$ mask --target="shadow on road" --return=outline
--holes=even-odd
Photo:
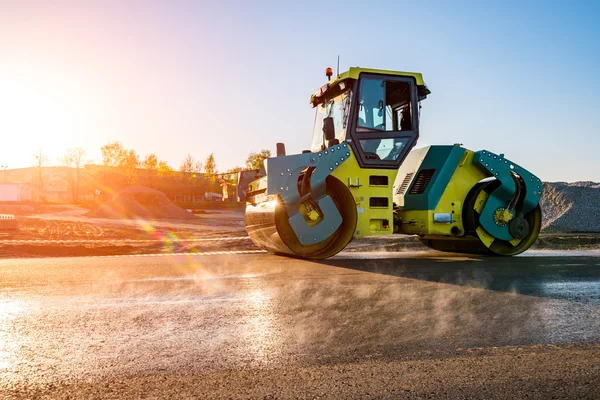
[[[320,263],[336,267],[419,280],[479,288],[502,292],[511,292],[520,294],[594,303],[600,305],[600,258],[592,257],[516,257],[506,258],[436,253],[428,256],[405,258],[392,257],[376,258],[336,258],[319,261]]]

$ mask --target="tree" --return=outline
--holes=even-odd
[[[159,176],[169,176],[173,171],[173,170],[167,163],[167,162],[161,160],[158,163],[157,171]]]
[[[110,174],[110,185],[107,175],[108,172],[114,172],[115,167],[116,167],[121,163],[123,158],[126,151],[122,144],[117,141],[106,144],[106,145],[101,148],[102,157],[103,173],[103,184],[108,187],[115,185],[114,174]],[[114,171],[110,171],[111,168]]]
[[[150,154],[146,156],[142,162],[142,167],[147,170],[153,170],[157,169],[158,164],[158,160],[156,155],[154,154]]]
[[[106,145],[101,148],[102,156],[102,162],[104,167],[116,167],[122,165],[127,155],[127,151],[120,142],[116,141],[110,143]]]
[[[141,167],[143,168],[143,173],[145,178],[144,181],[146,186],[153,187],[156,183],[154,178],[156,177],[158,173],[157,169],[158,165],[158,160],[156,155],[152,153],[153,154],[146,155],[141,163]]]
[[[230,169],[225,172],[225,174],[237,174],[239,172],[244,170],[244,168],[242,167],[237,166],[235,167]]]
[[[253,152],[249,154],[246,160],[246,167],[251,170],[255,170],[260,169],[264,167],[264,159],[271,157],[271,151],[266,149],[262,149],[258,154]]]
[[[132,185],[136,180],[137,174],[137,170],[140,165],[140,160],[138,154],[133,150],[129,150],[124,152],[124,157],[121,161],[120,167],[124,170],[124,174],[128,185]]]
[[[186,157],[181,164],[179,169],[181,173],[180,178],[181,181],[187,180],[187,186],[189,198],[193,200],[195,196],[203,194],[203,177],[198,175],[202,169],[202,162],[194,159],[192,155],[188,153]]]
[[[193,157],[188,153],[186,157],[180,165],[179,170],[184,173],[189,173],[191,172],[193,167],[194,161]]]
[[[202,171],[202,162],[198,160],[195,160],[193,156],[192,155],[188,153],[188,154],[184,160],[181,164],[179,169],[181,172],[188,173],[198,173]]]
[[[32,154],[35,158],[35,165],[39,168],[41,168],[48,160],[48,158],[43,148],[39,146],[37,151]]]
[[[35,158],[35,165],[38,169],[37,190],[37,199],[39,203],[41,199],[41,193],[43,189],[43,181],[42,166],[47,162],[48,158],[45,153],[42,147],[38,147],[38,149],[33,155]]]
[[[137,176],[137,169],[140,168],[141,164],[139,156],[134,150],[127,150],[120,142],[116,141],[106,145],[101,148],[102,154],[102,163],[104,168],[105,184],[107,184],[106,179],[106,173],[109,168],[112,168],[114,172],[116,172],[125,178],[125,183],[128,185],[135,183]]]
[[[66,173],[68,182],[71,189],[73,201],[77,202],[78,198],[81,174],[82,169],[84,165],[85,150],[78,146],[77,148],[69,149],[61,159],[62,164],[67,167]]]
[[[208,157],[205,163],[204,170],[205,168],[205,174],[209,175],[207,176],[211,176],[213,175],[217,172],[216,165],[213,152]]]

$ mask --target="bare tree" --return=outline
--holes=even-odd
[[[197,173],[201,172],[202,168],[202,162],[198,160],[195,160],[193,156],[192,155],[188,153],[188,154],[181,164],[180,165],[180,169],[179,167],[180,172],[189,173]]]
[[[202,161],[198,160],[194,163],[193,172],[200,173],[202,171],[203,165]]]
[[[188,153],[186,157],[180,165],[179,169],[181,173],[180,178],[181,182],[187,181],[187,185],[189,198],[194,199],[195,194],[202,192],[201,186],[203,181],[202,177],[197,175],[202,169],[202,162],[194,159],[192,155]]]
[[[194,159],[191,154],[188,153],[185,159],[181,163],[179,168],[180,172],[187,173],[188,173],[192,172],[194,161]]]
[[[41,193],[43,190],[44,183],[43,180],[42,168],[48,160],[48,158],[44,151],[42,147],[38,147],[38,149],[33,155],[35,158],[35,165],[38,169],[37,190],[37,201],[40,202],[41,198]]]
[[[71,189],[73,201],[77,202],[78,200],[79,191],[81,175],[84,164],[85,150],[78,146],[77,148],[69,149],[61,159],[61,163],[67,167],[66,173],[68,182]]]

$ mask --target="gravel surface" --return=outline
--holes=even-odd
[[[544,194],[541,203],[543,218],[542,228],[544,232],[600,232],[600,183],[592,182],[576,182],[572,183],[560,182],[548,182],[544,184]]]
[[[515,399],[519,398],[540,399],[597,399],[600,376],[600,349],[589,346],[530,346],[492,349],[469,349],[451,358],[387,361],[362,359],[352,363],[295,368],[212,371],[187,370],[115,376],[111,379],[90,378],[86,380],[61,382],[40,387],[11,387],[0,398],[19,399],[70,399],[75,398],[98,399],[148,398],[153,399],[250,399],[264,400],[287,399]]]

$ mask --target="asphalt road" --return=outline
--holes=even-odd
[[[480,398],[596,398],[600,390],[600,252],[563,253],[531,252],[527,256],[511,258],[481,258],[430,253],[347,253],[319,263],[264,254],[209,256],[26,259],[0,260],[0,398]]]

